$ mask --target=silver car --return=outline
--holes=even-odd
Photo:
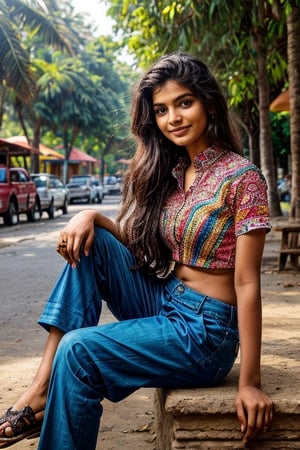
[[[70,179],[67,185],[69,192],[69,202],[72,203],[77,200],[78,201],[84,201],[88,203],[102,203],[104,195],[104,191],[103,186],[95,176],[91,175],[73,175]]]
[[[61,209],[63,214],[67,214],[68,200],[68,189],[57,176],[51,174],[45,173],[35,173],[31,174],[32,180],[35,182],[40,199],[41,205],[41,211],[46,211],[50,219],[54,218],[55,211]]]

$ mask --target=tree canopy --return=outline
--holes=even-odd
[[[116,28],[123,30],[124,40],[127,44],[130,52],[134,53],[141,65],[146,66],[161,54],[179,49],[193,53],[210,65],[223,87],[236,120],[247,139],[245,143],[245,151],[256,164],[261,166],[269,187],[268,191],[271,216],[280,215],[280,210],[276,184],[278,159],[274,156],[269,108],[272,99],[288,86],[294,90],[292,109],[291,136],[292,172],[292,214],[300,218],[300,176],[299,165],[300,145],[299,141],[300,75],[299,67],[300,61],[299,39],[300,7],[299,0],[211,0],[198,1],[192,0],[168,2],[164,0],[136,0],[132,2],[125,0],[109,0],[109,12],[116,21]]]
[[[109,37],[94,37],[92,27],[85,23],[83,17],[75,12],[68,2],[37,2],[33,0],[29,3],[22,0],[0,0],[0,30],[6,38],[0,44],[0,53],[3,57],[0,65],[1,83],[1,118],[5,114],[11,120],[17,114],[22,131],[32,145],[38,147],[42,136],[47,136],[48,144],[52,141],[64,148],[67,161],[71,150],[79,141],[82,148],[95,156],[102,158],[105,152],[117,147],[124,147],[121,157],[127,156],[129,143],[127,138],[128,130],[128,90],[134,75],[127,65],[117,60],[116,56],[119,51],[118,44]]]
[[[40,139],[62,145],[67,159],[72,146],[78,145],[92,155],[102,158],[110,152],[121,158],[129,158],[133,143],[128,134],[130,95],[131,86],[139,72],[162,54],[180,49],[194,54],[202,59],[210,66],[223,88],[235,120],[243,137],[245,155],[262,168],[268,184],[271,215],[275,216],[280,214],[276,183],[278,165],[282,160],[282,154],[291,152],[291,165],[286,168],[292,171],[292,215],[300,218],[300,140],[299,136],[300,118],[300,52],[299,48],[300,30],[300,0],[202,0],[171,1],[161,0],[106,0],[109,15],[115,20],[115,36],[96,36],[93,27],[85,22],[84,16],[76,12],[69,1],[0,0],[0,126],[17,117],[23,132],[32,143],[38,146]],[[291,94],[290,148],[277,150],[279,141],[273,139],[274,133],[269,108],[271,101],[283,90],[288,88]],[[135,63],[133,68],[118,57],[124,47],[133,56]]]

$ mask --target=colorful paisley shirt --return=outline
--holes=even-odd
[[[210,147],[195,157],[194,163],[196,171],[196,177],[193,183],[185,193],[184,188],[184,173],[188,163],[182,158],[172,172],[178,183],[177,189],[171,194],[162,210],[160,220],[160,232],[163,239],[172,252],[172,260],[181,264],[204,268],[234,268],[235,261],[236,240],[238,236],[256,229],[262,229],[270,230],[266,183],[260,170],[245,158],[230,151],[214,147]]]

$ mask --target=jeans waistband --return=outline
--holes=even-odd
[[[179,301],[188,305],[193,309],[204,312],[206,311],[213,312],[231,320],[233,324],[237,324],[237,307],[233,305],[228,304],[221,300],[204,294],[189,287],[182,281],[171,274],[166,281],[165,288],[169,296]]]

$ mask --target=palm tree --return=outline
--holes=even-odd
[[[49,8],[47,8],[45,3],[32,0],[30,4],[20,0],[0,0],[0,97],[1,101],[0,106],[0,127],[1,129],[5,101],[9,95],[14,98],[16,110],[18,114],[20,123],[28,142],[38,149],[39,145],[39,131],[38,126],[35,131],[33,140],[29,139],[29,134],[26,127],[23,115],[23,105],[27,105],[30,111],[30,107],[35,98],[36,92],[35,79],[30,58],[30,50],[24,46],[24,38],[30,34],[31,38],[35,36],[43,40],[43,42],[49,45],[54,45],[60,48],[69,48],[67,42],[64,38],[64,29],[61,34],[59,31],[60,27],[50,20],[48,14],[55,5],[55,0],[47,1]],[[32,169],[36,170],[38,166],[38,155],[34,155],[32,159]]]
[[[61,36],[55,27],[46,16],[47,12],[40,2],[31,1],[32,7],[21,0],[0,0],[0,65],[1,87],[12,88],[17,96],[21,97],[24,101],[30,101],[34,93],[34,82],[30,64],[30,55],[24,48],[22,44],[22,37],[20,31],[27,28],[44,39],[48,44],[63,47],[67,47],[67,43]]]
[[[30,63],[29,56],[22,46],[17,27],[13,21],[10,12],[11,8],[5,0],[1,0],[0,3],[0,89],[1,95],[0,128],[2,124],[3,112],[3,106],[9,90],[12,88],[16,95],[28,102],[32,98],[33,84],[34,86],[33,77],[30,68]]]
[[[38,95],[34,108],[37,117],[51,129],[55,131],[62,139],[65,155],[64,179],[67,180],[67,166],[70,153],[80,132],[87,134],[97,134],[101,131],[103,141],[107,140],[107,134],[111,127],[111,116],[114,110],[121,106],[115,103],[116,97],[111,91],[105,88],[102,77],[97,74],[89,72],[80,59],[75,57],[66,58],[61,52],[55,52],[50,63],[43,60],[35,60],[35,64],[39,73],[39,77],[37,81]]]

